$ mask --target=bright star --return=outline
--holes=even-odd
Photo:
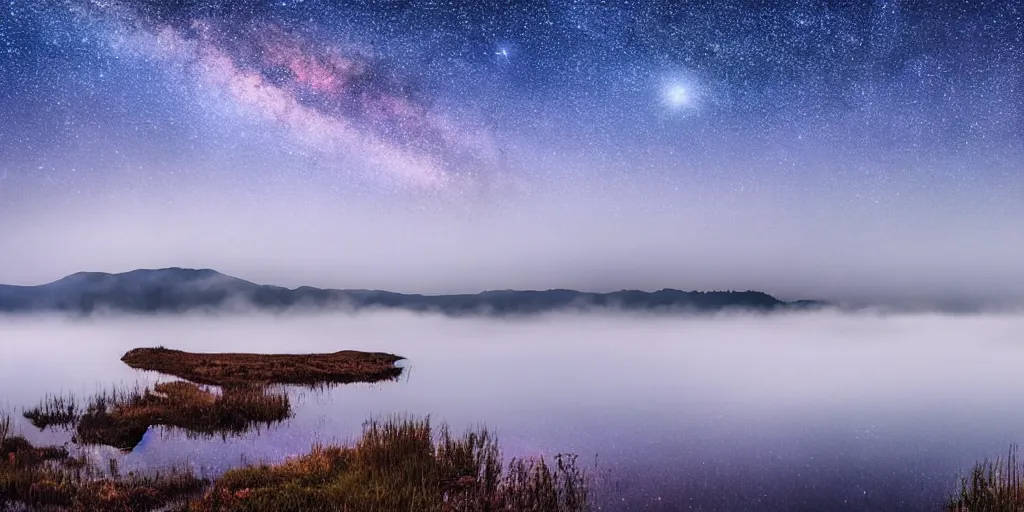
[[[688,88],[680,84],[669,84],[664,91],[664,98],[670,107],[675,108],[680,108],[692,106],[693,103],[691,94]]]

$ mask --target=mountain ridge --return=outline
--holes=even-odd
[[[317,288],[308,285],[292,288],[259,284],[224,274],[212,269],[170,268],[138,269],[122,273],[78,272],[49,283],[31,286],[17,285],[0,285],[0,313],[63,312],[86,314],[105,310],[136,313],[174,313],[204,309],[223,309],[246,306],[259,309],[320,308],[389,308],[450,314],[525,314],[577,308],[582,309],[594,307],[636,311],[671,309],[711,312],[730,309],[776,310],[824,307],[827,303],[810,300],[786,302],[760,291],[687,291],[665,288],[656,291],[628,290],[600,293],[559,288],[544,290],[487,290],[473,294],[446,294],[434,295],[401,293],[382,290]]]

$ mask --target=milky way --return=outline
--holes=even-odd
[[[133,2],[122,4],[96,3],[84,12],[119,22],[117,41],[149,57],[185,66],[188,76],[200,87],[209,87],[257,115],[287,127],[297,139],[319,150],[354,155],[402,183],[426,187],[442,187],[452,180],[491,173],[496,165],[494,144],[486,133],[469,133],[418,98],[400,74],[359,51],[305,38],[276,24],[254,16],[202,17],[198,9],[176,8],[131,9]]]

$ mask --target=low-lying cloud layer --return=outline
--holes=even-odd
[[[766,208],[759,214],[720,214],[721,209],[697,202],[673,209],[611,208],[622,201],[580,201],[561,209],[547,199],[488,210],[422,209],[415,205],[397,206],[383,211],[357,201],[338,206],[312,196],[310,204],[296,206],[268,201],[225,209],[216,198],[180,198],[165,205],[153,203],[99,207],[89,204],[54,205],[7,218],[0,228],[0,284],[42,284],[79,271],[122,272],[138,268],[184,267],[207,268],[263,284],[372,289],[422,293],[474,293],[488,289],[530,289],[573,288],[591,292],[630,289],[760,290],[787,300],[810,298],[869,305],[929,305],[989,307],[1020,303],[1024,298],[1024,227],[1017,216],[997,224],[972,215],[901,213],[895,218],[884,212],[840,223],[830,219],[798,216]]]
[[[24,360],[46,365],[48,354],[55,354],[57,365],[69,363],[74,354],[97,353],[88,360],[109,359],[93,369],[87,364],[69,371],[87,376],[89,382],[131,375],[130,369],[107,376],[99,368],[121,368],[120,353],[136,346],[158,346],[197,351],[290,352],[321,352],[348,349],[390,352],[405,356],[414,367],[457,366],[474,373],[485,358],[495,375],[482,384],[497,390],[508,386],[510,392],[527,383],[511,384],[516,362],[531,358],[540,365],[533,376],[542,381],[584,379],[570,386],[582,394],[589,379],[598,379],[617,366],[626,380],[599,384],[600,392],[618,396],[639,385],[697,385],[740,393],[754,401],[803,396],[830,401],[846,396],[877,399],[920,393],[952,399],[964,398],[982,388],[1000,389],[998,393],[1024,392],[1024,384],[1013,370],[1024,349],[1018,334],[1024,330],[1023,314],[988,314],[966,315],[850,313],[828,311],[767,314],[727,313],[707,315],[595,312],[557,313],[517,318],[462,317],[390,311],[274,315],[253,313],[176,315],[154,317],[121,315],[74,319],[56,316],[0,316],[0,339],[5,339],[2,373],[9,379],[21,373]],[[578,370],[559,372],[570,359]],[[461,378],[452,374],[452,385]]]

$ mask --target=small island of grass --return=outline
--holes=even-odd
[[[121,359],[132,368],[154,371],[187,380],[159,383],[151,389],[117,389],[94,396],[82,410],[73,396],[48,396],[39,406],[25,411],[24,415],[36,428],[69,427],[75,432],[74,441],[81,444],[106,445],[129,451],[139,444],[149,428],[158,425],[178,428],[197,435],[237,435],[282,421],[292,415],[287,393],[282,390],[272,390],[272,386],[294,384],[306,385],[339,384],[355,382],[373,382],[397,378],[403,369],[394,365],[401,357],[388,353],[348,351],[323,354],[301,354],[190,353],[161,347],[132,349]]]
[[[404,358],[392,354],[380,352],[343,351],[321,354],[261,354],[239,353],[193,353],[159,347],[155,348],[140,348],[129,350],[121,360],[133,368],[154,371],[178,377],[196,383],[226,387],[277,384],[311,385],[336,383],[373,382],[397,378],[403,370],[394,363]]]

